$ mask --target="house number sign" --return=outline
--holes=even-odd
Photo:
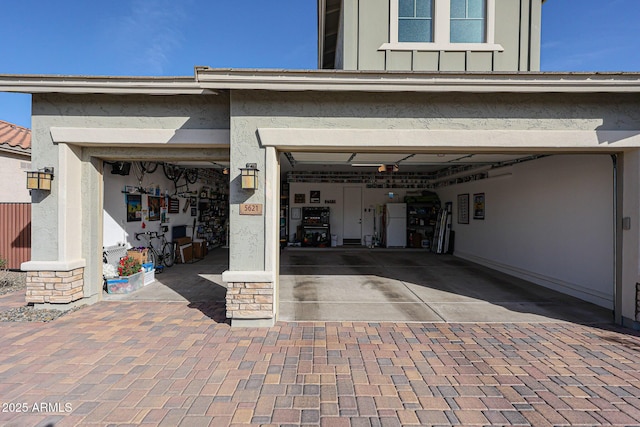
[[[240,204],[240,215],[262,215],[263,213],[263,204]]]

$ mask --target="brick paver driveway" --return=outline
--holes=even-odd
[[[350,426],[439,425],[640,425],[640,337],[631,331],[566,323],[521,324],[371,323],[281,323],[272,328],[233,330],[223,321],[224,307],[182,303],[150,302],[102,302],[69,314],[51,323],[0,323],[0,424],[12,426],[56,425],[150,425],[185,426],[242,424]]]

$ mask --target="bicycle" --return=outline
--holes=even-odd
[[[173,266],[175,259],[175,252],[174,243],[167,241],[164,233],[160,234],[156,232],[147,231],[142,233],[135,233],[136,240],[140,240],[139,236],[146,235],[148,239],[148,260],[152,263],[154,268],[164,265],[164,266],[169,267]],[[160,246],[161,250],[159,251],[153,245],[152,240],[157,238],[161,239]]]
[[[199,175],[199,170],[196,168],[187,168],[167,163],[162,163],[162,166],[165,177],[174,183],[175,193],[178,195],[179,189],[183,189],[182,193],[189,193],[189,184],[194,184],[197,182]],[[181,178],[184,178],[186,184],[177,185]]]

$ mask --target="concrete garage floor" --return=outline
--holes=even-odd
[[[220,248],[215,248],[208,253],[204,259],[189,264],[175,264],[170,268],[164,268],[164,272],[155,274],[155,281],[144,287],[129,294],[109,294],[103,291],[103,299],[108,301],[113,300],[136,301],[188,302],[192,303],[209,302],[224,302],[226,297],[226,286],[221,278],[222,272],[228,269],[228,249]]]
[[[437,255],[420,249],[310,248],[288,248],[281,250],[279,321],[384,321],[407,322],[532,322],[567,321],[584,324],[610,323],[613,318],[610,311],[591,304],[449,255]],[[228,269],[228,249],[215,248],[202,260],[189,264],[177,264],[156,275],[156,281],[133,293],[123,295],[103,293],[104,299],[110,301],[151,301],[225,304],[226,286],[221,277],[222,272]]]
[[[409,322],[534,322],[565,321],[586,324],[612,322],[611,311],[485,267],[448,255],[437,255],[420,249],[348,249],[336,248],[324,249],[287,247],[281,253],[279,321],[386,321]]]

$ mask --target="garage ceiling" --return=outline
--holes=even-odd
[[[374,169],[382,165],[397,165],[401,171],[435,171],[453,166],[466,165],[492,165],[510,162],[523,158],[529,157],[529,155],[517,154],[446,154],[376,153],[325,153],[303,152],[284,153],[288,160],[283,160],[281,164],[283,169],[292,170],[306,170],[329,169],[337,171],[351,171],[360,170],[365,171]]]
[[[381,165],[398,165],[400,171],[407,172],[419,171],[424,172],[433,172],[453,166],[476,165],[496,165],[530,157],[530,154],[493,154],[489,153],[469,154],[422,154],[400,153],[329,153],[307,152],[286,152],[281,160],[281,167],[283,172],[294,170],[301,171],[310,171],[325,170],[349,172],[359,171],[364,172],[374,171]],[[223,169],[231,167],[229,161],[179,161],[175,163],[183,167]]]

